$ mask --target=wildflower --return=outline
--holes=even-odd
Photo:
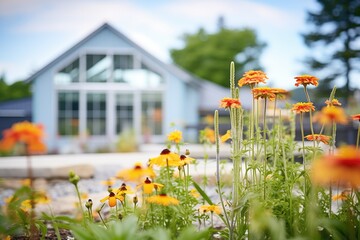
[[[125,196],[127,194],[133,194],[134,192],[132,191],[130,186],[128,186],[124,183],[122,183],[122,184],[118,190],[117,190],[116,194],[118,195]]]
[[[116,179],[112,177],[110,178],[109,178],[105,180],[101,181],[101,184],[109,187],[110,185],[110,187],[114,185],[116,180]]]
[[[283,99],[289,96],[289,92],[287,90],[280,88],[272,88],[272,91],[275,95],[277,97],[280,99]]]
[[[152,168],[148,167],[147,168],[143,168],[141,163],[137,162],[134,167],[130,169],[125,169],[118,172],[116,177],[125,181],[129,181],[138,182],[144,177],[148,176],[149,177],[155,177],[155,173]]]
[[[325,155],[321,157],[316,161],[314,161],[311,172],[313,181],[318,184],[323,185],[329,185],[333,184],[345,186],[358,187],[360,186],[360,150],[358,150],[353,146],[341,146],[335,154],[331,155],[332,154]]]
[[[315,77],[310,75],[303,75],[295,77],[296,81],[295,86],[298,87],[299,85],[303,85],[305,87],[310,84],[311,85],[317,86],[318,84],[318,78]]]
[[[227,109],[234,108],[240,108],[241,106],[241,104],[239,100],[234,98],[223,98],[220,102],[220,106],[218,107]]]
[[[215,143],[215,133],[213,129],[206,127],[203,131],[202,129],[201,136],[206,142]]]
[[[151,158],[149,161],[149,166],[151,167],[154,165],[161,166],[159,167],[168,166],[179,166],[180,164],[180,156],[177,154],[172,152],[168,149],[164,149],[160,154],[160,155],[154,158]]]
[[[161,189],[164,185],[163,184],[155,183],[154,183],[147,177],[145,181],[141,184],[140,184],[136,187],[143,187],[143,192],[146,194],[151,194],[155,188],[156,191],[157,190]]]
[[[330,102],[330,100],[326,100],[325,103],[327,106],[341,106],[342,104],[337,100],[339,99],[334,99],[336,98],[332,99]]]
[[[199,198],[200,196],[199,192],[195,189],[194,188],[190,190],[190,195],[194,197],[195,198]]]
[[[213,115],[208,115],[204,117],[204,122],[208,125],[213,125],[214,121],[214,119]]]
[[[350,190],[345,190],[340,193],[332,196],[332,200],[335,201],[341,200],[342,201],[347,199],[349,194]]]
[[[313,111],[315,111],[315,108],[312,102],[299,102],[295,104],[293,104],[293,106],[291,110],[298,114],[301,113]]]
[[[88,199],[89,200],[85,203],[85,207],[88,209],[91,209],[93,205],[92,199]]]
[[[255,99],[264,98],[264,99],[268,99],[272,101],[275,100],[275,93],[274,93],[272,88],[266,87],[261,87],[257,88],[253,88],[252,91],[254,100]]]
[[[177,144],[181,142],[182,138],[182,132],[178,130],[176,130],[172,132],[168,135],[168,140],[171,141],[175,142]]]
[[[195,161],[195,159],[185,155],[181,155],[180,158],[180,166],[184,166],[191,163]]]
[[[99,201],[102,203],[103,203],[107,201],[108,201],[108,205],[111,207],[117,206],[116,205],[116,200],[124,201],[124,198],[121,196],[117,195],[113,192],[110,192],[110,194],[104,198]]]
[[[173,205],[177,205],[179,204],[179,200],[175,198],[168,196],[165,194],[160,194],[158,195],[152,196],[146,199],[150,203],[152,203],[165,206]]]
[[[357,120],[360,121],[360,114],[356,114],[351,116],[353,120]]]
[[[306,139],[310,141],[319,141],[323,142],[323,143],[328,145],[331,138],[332,137],[320,134],[316,134],[312,135],[313,134],[305,136]]]
[[[46,151],[46,147],[43,141],[44,134],[43,130],[43,126],[39,124],[34,124],[27,121],[23,121],[25,122],[21,122],[13,124],[12,127],[8,129],[3,132],[3,138],[0,142],[0,149],[4,151],[10,151],[17,143],[21,143],[26,145],[26,149],[28,153],[43,153]]]
[[[31,184],[31,179],[27,178],[23,179],[20,181],[22,186],[30,186]]]
[[[199,211],[200,209],[200,212],[204,213],[209,212],[219,214],[217,215],[221,214],[221,210],[219,206],[215,205],[202,205],[204,206],[200,206]]]
[[[226,130],[228,131],[223,135],[220,137],[221,142],[225,142],[229,139],[231,138],[231,131],[230,130]]]
[[[343,108],[334,106],[328,106],[322,108],[321,112],[320,112],[314,117],[314,121],[318,121],[322,124],[330,124],[334,122],[339,124],[343,124],[343,125],[347,124],[348,120],[344,111]]]
[[[249,71],[244,73],[243,77],[238,81],[238,84],[241,88],[243,85],[249,85],[252,87],[256,84],[261,83],[265,83],[268,78],[266,74],[262,71],[258,70],[251,70]]]
[[[138,197],[136,196],[133,197],[133,202],[135,206],[137,205],[138,201]]]

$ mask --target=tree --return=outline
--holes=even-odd
[[[236,72],[241,74],[245,71],[252,69],[261,69],[259,62],[259,57],[265,45],[265,44],[259,41],[254,30],[250,29],[226,29],[222,24],[217,32],[212,34],[208,33],[202,28],[198,30],[195,34],[186,34],[183,36],[184,48],[180,49],[171,49],[170,52],[172,59],[175,63],[188,71],[199,77],[216,83],[229,88],[229,63],[234,60]]]
[[[314,26],[308,33],[302,34],[306,45],[313,50],[318,49],[322,47],[321,55],[317,56],[314,54],[306,60],[311,69],[318,71],[317,75],[322,79],[323,84],[319,85],[319,96],[324,96],[324,94],[328,94],[335,80],[344,80],[345,84],[342,87],[338,88],[337,95],[349,97],[352,91],[351,80],[353,71],[356,69],[356,64],[359,64],[360,54],[359,40],[360,32],[360,0],[317,0],[320,7],[319,11],[308,12],[308,22]]]
[[[30,84],[23,81],[18,81],[8,85],[5,80],[5,76],[1,76],[0,79],[0,102],[4,101],[17,99],[21,98],[30,97],[31,95]]]

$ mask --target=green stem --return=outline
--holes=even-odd
[[[264,101],[263,122],[263,129],[264,127],[263,134],[263,138],[264,156],[264,160],[263,164],[264,170],[264,199],[266,199],[266,184],[267,162],[267,150],[266,141],[267,135],[266,137],[267,132],[266,117],[267,100],[265,97]]]
[[[309,114],[310,120],[309,118],[310,124],[310,128],[313,140],[314,138],[314,132],[312,116],[312,112],[311,108]],[[310,97],[306,86],[304,86],[304,89],[306,97],[308,102],[312,102],[310,100]],[[316,144],[314,140],[313,142],[313,160],[315,159],[316,153],[316,148],[315,144]]]
[[[357,151],[359,148],[360,134],[360,119],[359,121],[358,130],[357,134],[356,147]]]
[[[306,199],[306,190],[307,186],[306,175],[306,166],[305,149],[304,136],[303,119],[303,113],[300,113],[300,125],[301,131],[302,147],[302,152],[303,162],[304,178],[304,199]]]
[[[277,95],[276,95],[274,103],[273,118],[273,137],[272,146],[274,162],[273,165],[276,166],[276,162],[277,158],[275,149],[276,147],[275,148],[276,143],[275,141],[276,137],[275,124],[276,126],[275,121],[276,110],[277,100]]]

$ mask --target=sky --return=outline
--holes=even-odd
[[[303,63],[304,58],[309,54],[309,50],[304,44],[300,34],[305,32],[308,28],[306,21],[306,11],[317,8],[315,0],[146,0],[0,0],[0,74],[4,74],[8,83],[25,79],[81,40],[104,23],[107,22],[142,47],[165,63],[172,62],[168,51],[172,48],[180,48],[184,45],[180,37],[185,33],[195,33],[201,26],[209,33],[216,31],[218,18],[223,15],[226,28],[240,28],[249,27],[255,30],[260,40],[268,44],[260,58],[260,61],[269,78],[268,82],[271,86],[291,89],[295,86],[293,77],[303,73],[306,69]]]

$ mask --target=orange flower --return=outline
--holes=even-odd
[[[296,81],[295,86],[298,87],[299,85],[303,85],[305,87],[310,84],[311,85],[317,86],[318,84],[318,78],[315,77],[310,75],[303,75],[295,77]]]
[[[341,200],[342,201],[347,199],[350,192],[350,190],[345,190],[343,191],[339,194],[334,195],[332,196],[332,200],[335,201]]]
[[[323,143],[328,145],[331,138],[332,137],[320,134],[315,134],[313,135],[309,135],[305,136],[306,139],[310,141],[319,141],[323,142]]]
[[[116,177],[125,181],[129,181],[138,182],[144,177],[148,176],[149,177],[154,177],[155,175],[155,174],[152,168],[146,167],[148,168],[143,168],[141,162],[140,164],[139,162],[135,164],[134,168],[129,169],[125,169],[118,172]]]
[[[178,130],[176,130],[172,132],[168,135],[168,140],[171,141],[172,141],[178,144],[179,143],[181,142],[182,138],[182,132]]]
[[[215,143],[215,133],[213,129],[207,127],[202,131],[202,135],[205,140],[211,143]]]
[[[353,115],[351,116],[353,120],[356,120],[360,121],[360,114],[355,114],[357,115]]]
[[[241,106],[241,104],[239,100],[238,99],[230,98],[223,98],[220,102],[220,107],[223,108],[227,109],[228,108],[240,108]]]
[[[264,98],[264,99],[266,98],[272,101],[275,100],[275,94],[272,88],[266,87],[258,87],[260,88],[256,88],[252,89],[252,91],[254,99]]]
[[[327,100],[325,102],[326,105],[329,106],[341,106],[342,104],[337,100],[339,99],[334,99],[336,98],[332,99],[331,101]]]
[[[108,200],[108,204],[111,208],[112,207],[116,206],[116,200],[124,201],[124,198],[121,196],[114,194],[116,193],[110,192],[110,194],[106,197],[100,200],[101,203],[103,203]]]
[[[161,194],[153,196],[152,196],[146,199],[150,203],[154,203],[160,205],[166,206],[173,205],[177,205],[179,204],[179,200],[175,198],[168,196],[165,194]]]
[[[313,111],[315,111],[315,108],[312,102],[299,102],[295,104],[293,104],[293,106],[291,110],[298,114],[301,113]]]
[[[29,153],[43,153],[46,151],[46,147],[44,143],[43,144],[43,139],[44,135],[43,126],[39,124],[34,124],[27,121],[23,121],[25,122],[21,122],[13,124],[11,128],[6,130],[3,132],[4,138],[0,142],[0,150],[6,151],[10,151],[17,143],[21,143],[26,145],[26,148]]]
[[[238,85],[241,87],[244,85],[249,85],[253,87],[256,84],[261,83],[265,83],[268,78],[266,74],[262,71],[258,70],[251,70],[249,71],[244,73],[243,77],[238,81]]]
[[[272,88],[272,90],[275,95],[276,96],[280,99],[284,99],[289,96],[289,92],[287,90],[280,88]]]
[[[180,160],[180,156],[177,154],[172,152],[168,149],[164,149],[160,154],[160,155],[154,158],[151,158],[149,161],[149,166],[151,167],[154,165],[161,166],[159,167],[168,166],[176,166],[176,167],[181,165]]]
[[[328,106],[322,108],[321,112],[320,112],[314,117],[314,121],[318,121],[322,124],[330,124],[334,122],[339,124],[343,124],[343,125],[347,124],[348,120],[344,111],[343,108],[334,106]]]
[[[322,185],[329,185],[333,184],[348,187],[360,187],[360,150],[358,150],[353,146],[341,146],[335,154],[331,155],[329,154],[323,156],[314,162],[312,166],[311,175],[314,183]]]

